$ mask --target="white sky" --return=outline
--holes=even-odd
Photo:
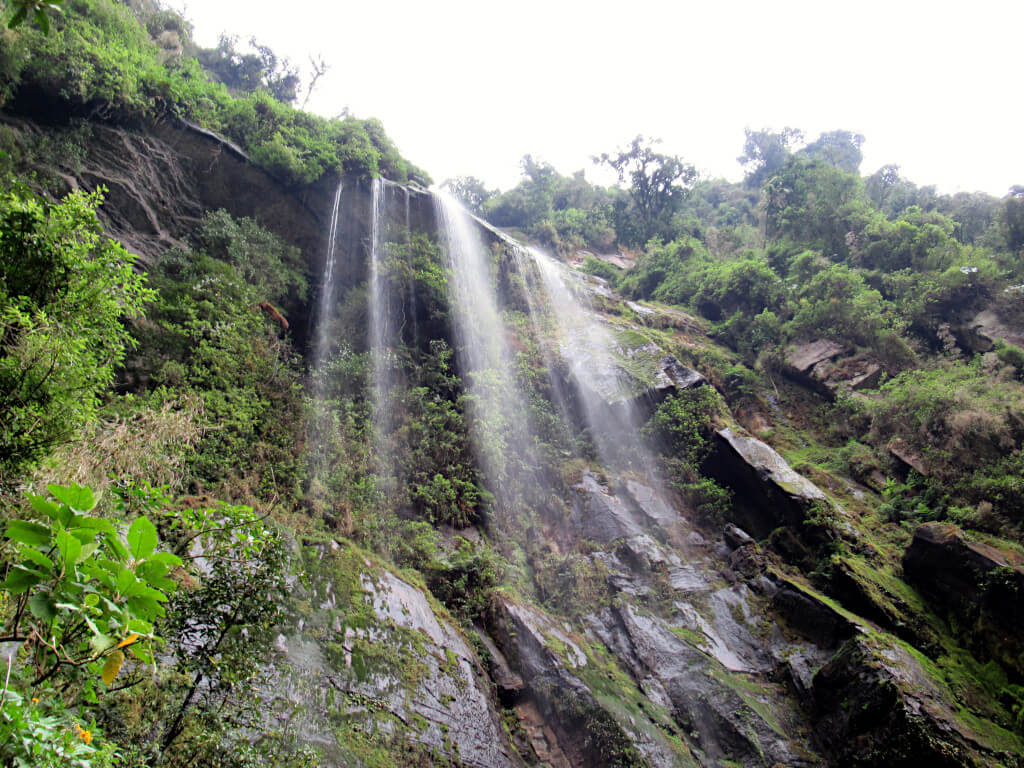
[[[847,129],[865,134],[863,173],[887,163],[899,164],[905,177],[947,192],[980,190],[1002,197],[1012,184],[1024,184],[1024,3],[1019,0],[768,1],[524,0],[500,2],[449,0],[171,0],[194,24],[198,42],[212,46],[225,29],[245,41],[252,34],[308,71],[308,55],[320,54],[331,64],[308,108],[329,117],[347,107],[358,117],[379,117],[402,153],[439,181],[453,175],[474,175],[505,189],[518,182],[520,157],[528,152],[567,173],[583,168],[602,182],[588,158],[626,144],[638,133],[663,139],[663,149],[683,156],[709,175],[739,179],[744,127],[780,129],[788,125],[802,129],[810,140],[823,130]]]

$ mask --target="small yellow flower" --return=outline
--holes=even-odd
[[[79,724],[74,724],[77,731],[78,737],[87,745],[91,744],[92,738],[93,738],[90,730],[83,729]]]
[[[32,700],[33,703],[39,703],[39,699],[35,697],[33,697]]]

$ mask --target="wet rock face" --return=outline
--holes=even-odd
[[[362,748],[377,749],[377,738],[410,761],[416,754],[439,756],[462,766],[516,768],[523,765],[504,731],[482,665],[459,631],[435,614],[423,591],[353,555],[342,558],[342,569],[328,555],[307,598],[315,609],[292,634],[278,638],[280,676],[271,693],[300,708],[298,716],[289,724],[301,741],[321,746],[331,767],[359,764]]]
[[[955,525],[933,522],[919,526],[903,558],[904,574],[937,608],[959,628],[970,645],[985,659],[995,659],[1020,679],[1024,678],[1024,637],[1020,634],[1024,623],[1024,557],[980,543],[968,541]]]
[[[605,703],[581,677],[599,675],[588,656],[563,627],[536,610],[499,596],[488,614],[488,627],[503,655],[526,684],[516,704],[516,711],[525,718],[532,749],[538,758],[550,764],[587,768],[648,765],[667,768],[683,764],[680,756],[639,710],[638,717],[624,718],[621,712]]]
[[[643,754],[665,755],[649,746],[658,743],[656,732],[682,738],[693,756],[681,764],[762,766],[775,763],[795,766],[816,764],[807,740],[798,734],[802,715],[784,685],[774,682],[789,675],[787,664],[801,662],[800,672],[809,689],[812,674],[830,654],[803,640],[787,640],[765,612],[778,586],[764,575],[766,562],[755,555],[753,543],[745,539],[751,567],[733,571],[712,558],[725,547],[720,541],[713,549],[662,491],[633,479],[613,481],[615,491],[588,472],[576,489],[578,506],[565,523],[573,529],[569,538],[586,538],[601,548],[589,556],[602,564],[615,597],[611,604],[583,617],[583,635],[605,647],[639,690],[620,686],[613,699],[643,696],[641,712],[664,711],[666,719],[654,721],[657,730],[641,729]],[[502,633],[517,647],[526,647],[525,659],[536,660],[538,643],[569,648],[565,641],[551,640],[542,629],[528,632]],[[609,712],[608,701],[594,687],[593,662],[574,668],[578,655],[565,650],[562,663],[591,690],[602,709]],[[527,695],[536,684],[540,670],[521,673]],[[565,717],[557,701],[551,704],[554,722]],[[730,572],[726,579],[716,571],[722,566]],[[567,630],[547,619],[562,635]]]
[[[711,660],[705,652],[680,639],[664,620],[628,605],[621,608],[613,608],[589,619],[593,631],[612,649],[651,698],[668,708],[673,718],[689,736],[701,754],[701,764],[713,765],[722,760],[731,760],[743,765],[771,765],[775,763],[792,766],[810,765],[809,755],[795,742],[785,725],[796,713],[768,684],[756,692],[745,688],[742,674],[757,671],[732,653],[736,638],[723,639],[716,636],[714,651],[729,667]],[[708,632],[717,633],[694,613],[694,618]]]

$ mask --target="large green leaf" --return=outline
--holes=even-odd
[[[128,534],[128,543],[135,560],[141,560],[150,556],[155,549],[158,541],[158,536],[156,528],[147,518],[140,516],[131,524]]]
[[[163,563],[168,566],[180,566],[182,563],[182,559],[178,556],[169,552],[156,552],[149,558],[151,562]]]
[[[84,545],[94,541],[99,532],[94,529],[86,527],[76,527],[74,528],[69,528],[69,532],[79,540]]]
[[[47,622],[51,621],[58,615],[57,606],[49,594],[38,592],[30,597],[28,601],[29,610],[33,615],[42,620]]]
[[[105,537],[111,548],[119,559],[123,561],[127,560],[129,556],[128,550],[121,540],[120,536],[115,533],[106,533]]]
[[[65,567],[72,566],[78,562],[80,558],[82,550],[82,543],[74,536],[66,530],[62,530],[57,532],[56,543],[58,548],[65,563]]]
[[[90,511],[95,507],[96,501],[91,488],[77,485],[65,486],[50,484],[47,489],[53,496],[73,510],[81,513]]]
[[[116,529],[110,521],[102,518],[87,516],[79,516],[74,521],[79,527],[97,530],[108,534],[117,535]]]
[[[137,633],[143,635],[151,635],[154,629],[153,623],[136,618],[133,618],[126,623],[126,631],[130,633]]]
[[[16,520],[8,521],[6,534],[8,538],[32,546],[46,546],[50,541],[51,531],[49,527],[35,522]]]
[[[25,592],[32,587],[40,583],[45,578],[43,574],[35,570],[20,565],[16,565],[11,567],[6,580],[0,584],[0,588],[14,594],[20,594]]]
[[[134,572],[127,568],[123,568],[118,572],[117,579],[117,591],[122,595],[127,595],[132,593],[139,584]]]
[[[148,620],[157,617],[162,617],[166,615],[164,607],[158,602],[150,597],[140,596],[128,597],[127,603],[132,612],[138,617]]]
[[[166,577],[167,567],[164,563],[151,560],[141,564],[136,572],[151,585],[168,592],[172,592],[176,590],[177,586],[176,582]]]
[[[53,570],[54,566],[52,559],[38,550],[31,547],[25,547],[21,549],[20,554],[24,559],[47,570]]]
[[[28,497],[33,509],[55,521],[61,520],[60,509],[60,505],[54,503],[41,496],[29,493]]]
[[[150,664],[154,663],[154,659],[152,653],[146,646],[141,643],[135,643],[127,647],[129,652],[129,653],[145,663]]]

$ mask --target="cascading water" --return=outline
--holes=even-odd
[[[414,346],[418,344],[419,338],[418,316],[415,310],[417,300],[415,280],[409,279],[408,284],[408,292],[406,298],[406,306],[414,308],[411,314],[412,320],[412,341]],[[411,206],[410,191],[408,187],[401,187],[404,194],[404,221],[405,225],[404,236],[406,245],[411,246],[412,231],[411,226]],[[407,249],[407,266],[410,276],[414,271],[412,247]]]
[[[369,344],[372,356],[375,405],[375,421],[378,435],[386,434],[390,428],[389,408],[393,387],[393,340],[391,336],[391,307],[390,284],[383,275],[385,252],[384,236],[387,195],[387,186],[381,178],[372,180],[371,195],[371,214],[370,239]]]
[[[439,474],[469,463],[495,497],[495,513],[469,548],[490,548],[521,567],[505,571],[524,597],[493,594],[494,624],[486,627],[508,660],[525,649],[539,659],[537,668],[520,664],[522,699],[542,705],[555,735],[545,748],[583,743],[581,728],[597,727],[585,739],[610,734],[637,747],[651,765],[765,764],[766,759],[793,766],[787,745],[754,710],[728,683],[727,670],[757,674],[756,641],[736,616],[748,604],[744,586],[717,586],[718,565],[663,488],[638,432],[642,422],[637,398],[661,396],[653,389],[669,355],[639,330],[595,301],[584,278],[542,253],[522,247],[472,216],[452,200],[434,195],[435,230],[417,207],[411,217],[408,190],[380,179],[371,185],[368,223],[365,187],[358,198],[361,216],[352,217],[343,250],[367,259],[350,286],[353,301],[337,314],[335,236],[341,191],[335,195],[319,308],[315,356],[318,373],[326,374],[339,333],[362,336],[354,321],[364,287],[369,313],[366,340],[372,363],[373,417],[376,439],[377,468],[364,458],[356,469],[380,494],[367,505],[404,521],[417,511],[406,492],[413,474],[396,459],[408,447],[418,360],[427,359],[427,341],[452,344],[458,362],[451,378],[460,387],[456,407],[465,407],[474,456],[436,467]],[[611,679],[562,633],[574,612],[550,622],[529,600],[530,578],[536,595],[553,606],[587,611],[585,633],[593,648],[604,647],[635,678],[649,680],[662,710],[671,704],[687,727],[686,744],[664,737],[676,727],[650,714],[644,694],[624,676],[613,683],[625,693],[611,706],[591,693]],[[423,283],[419,298],[412,288],[420,274],[437,275],[440,264],[420,262],[428,250],[409,234],[410,219],[439,236],[447,254],[447,302],[438,294],[442,278]],[[318,433],[339,427],[337,416],[327,410],[324,390],[317,390]],[[602,764],[601,741],[594,747],[570,764]],[[303,662],[319,676],[326,661],[310,653]],[[436,690],[430,689],[422,712],[435,716]],[[332,674],[362,693],[343,665]],[[363,441],[371,418],[367,408],[358,428]],[[400,706],[417,706],[418,687]],[[572,673],[553,660],[564,654]],[[418,312],[423,319],[421,340],[415,326]],[[313,734],[321,723],[313,716],[308,725]],[[473,765],[501,765],[492,759]],[[536,642],[548,650],[536,655]]]
[[[318,305],[316,343],[314,354],[314,367],[319,370],[325,362],[330,348],[330,313],[336,299],[335,273],[337,238],[340,204],[344,185],[339,181],[333,200],[328,230],[328,238],[325,253],[323,277]]]
[[[500,502],[509,503],[517,493],[516,482],[524,479],[525,472],[535,465],[535,448],[523,396],[515,382],[514,361],[506,339],[506,333],[497,302],[497,294],[488,251],[469,213],[450,197],[438,194],[435,199],[439,227],[446,242],[450,267],[449,292],[459,362],[469,386],[474,444],[484,472],[498,493]]]
[[[651,475],[654,470],[654,459],[638,437],[644,421],[635,404],[636,382],[624,366],[626,354],[591,304],[588,292],[582,282],[565,267],[538,250],[530,248],[525,250],[535,264],[548,300],[545,308],[553,318],[561,356],[567,367],[581,406],[582,415],[602,460],[608,467],[629,468]],[[534,300],[530,312],[535,315],[539,308]]]
[[[337,237],[343,188],[343,182],[339,182],[334,197],[329,221],[322,279],[316,317],[315,347],[313,357],[312,385],[313,405],[311,417],[310,432],[314,435],[313,444],[316,448],[312,453],[312,475],[315,480],[321,478],[324,472],[325,459],[322,436],[330,421],[326,403],[326,367],[332,344],[332,311],[336,303],[337,287],[336,283]]]

